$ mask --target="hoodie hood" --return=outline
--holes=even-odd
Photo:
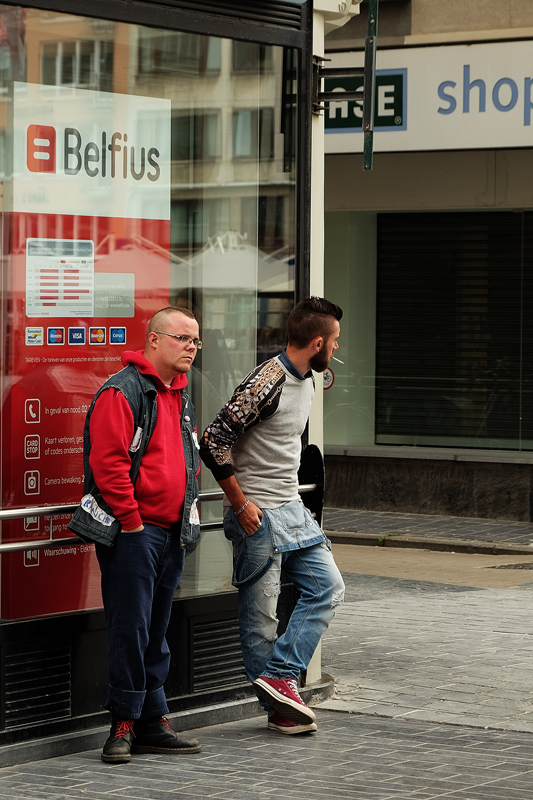
[[[153,378],[158,387],[166,389],[166,386],[152,364],[145,358],[143,349],[136,351],[124,351],[121,357],[122,365],[125,367],[131,364],[135,366],[142,374]],[[186,373],[178,373],[174,378],[171,385],[171,390],[180,390],[184,388],[188,385],[188,379]]]

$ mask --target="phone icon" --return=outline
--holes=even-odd
[[[39,399],[34,398],[32,399],[27,399],[25,402],[25,423],[36,423],[40,422],[41,411]]]

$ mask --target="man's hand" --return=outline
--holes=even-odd
[[[144,530],[144,526],[142,525],[139,526],[133,529],[127,529],[129,530],[122,529],[122,533],[129,533],[140,532]]]
[[[262,517],[262,511],[251,501],[249,501],[245,509],[236,517],[239,523],[248,535],[252,535],[258,530],[261,525]]]
[[[248,535],[251,535],[257,531],[261,525],[262,513],[261,509],[255,505],[252,501],[248,501],[239,485],[234,475],[227,478],[219,480],[218,483],[227,496],[235,512],[246,506],[242,512],[236,516],[237,520]]]

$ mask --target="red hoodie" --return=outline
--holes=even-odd
[[[122,365],[134,364],[143,375],[151,376],[158,391],[156,426],[142,459],[139,475],[133,487],[129,478],[131,459],[128,451],[134,435],[134,421],[130,406],[121,392],[111,388],[101,393],[95,405],[90,422],[91,453],[90,462],[96,483],[102,495],[125,530],[133,529],[146,522],[169,528],[181,520],[186,486],[186,471],[181,433],[181,389],[188,384],[186,374],[180,374],[175,377],[170,388],[165,385],[152,365],[140,351],[125,351],[122,355]]]

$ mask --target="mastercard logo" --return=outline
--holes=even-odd
[[[89,329],[89,340],[91,344],[104,344],[106,341],[106,333],[105,328],[93,327]]]

